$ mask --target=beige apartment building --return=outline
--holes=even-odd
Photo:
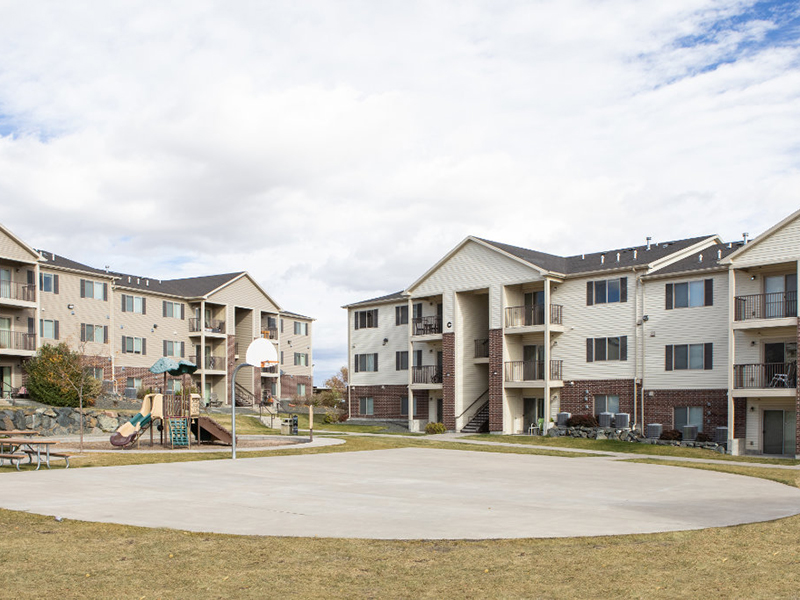
[[[42,344],[65,342],[81,351],[96,377],[121,394],[133,395],[139,387],[164,388],[164,377],[150,373],[149,368],[161,357],[190,360],[199,366],[191,381],[207,399],[228,402],[234,368],[244,360],[245,351],[252,340],[261,337],[273,341],[279,354],[289,358],[290,363],[256,370],[243,369],[238,372],[235,384],[237,403],[250,404],[264,397],[289,398],[311,394],[313,385],[312,318],[284,311],[248,273],[242,272],[166,280],[117,273],[94,268],[46,251],[36,251],[0,224],[0,367],[3,397],[25,384],[24,363]],[[167,389],[180,387],[182,379],[167,378]]]

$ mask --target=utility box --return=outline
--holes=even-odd
[[[687,425],[683,427],[682,436],[683,441],[693,441],[697,439],[698,429],[697,425]]]
[[[560,427],[567,427],[567,422],[571,417],[571,413],[567,412],[559,412],[557,415],[557,425]]]
[[[715,432],[714,441],[719,444],[727,443],[728,439],[728,427],[716,427]]]
[[[646,437],[649,439],[659,439],[662,433],[663,429],[662,424],[653,423],[655,424],[648,424],[646,427]]]
[[[614,415],[615,427],[619,429],[628,429],[630,426],[630,417],[629,413],[617,413]]]
[[[610,428],[612,425],[612,420],[615,414],[608,412],[604,412],[599,414],[598,422],[600,427],[606,428]]]

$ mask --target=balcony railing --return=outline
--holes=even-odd
[[[261,373],[268,374],[278,374],[278,365],[270,365],[272,366],[262,367],[261,369]]]
[[[796,362],[788,363],[774,363],[744,364],[734,365],[734,389],[797,388],[797,375]]]
[[[225,357],[215,356],[211,355],[205,357],[202,364],[202,368],[208,370],[226,370],[226,362]],[[190,361],[199,366],[198,357],[196,355],[188,357]]]
[[[33,284],[26,284],[3,280],[4,281],[0,281],[0,300],[5,299],[10,299],[31,302],[35,302],[36,296],[36,286]]]
[[[435,365],[429,365],[427,366],[418,366],[412,367],[412,383],[417,384],[442,384],[442,369]]]
[[[0,330],[0,349],[34,351],[36,348],[36,343],[35,334],[4,330]]]
[[[475,345],[474,352],[474,358],[489,358],[489,339],[477,339],[473,341]]]
[[[273,340],[278,339],[278,327],[268,327],[266,328],[262,328],[261,333],[261,337],[265,339],[269,339]]]
[[[505,363],[505,381],[510,382],[543,381],[545,372],[545,361],[511,361]],[[550,378],[554,380],[562,380],[562,360],[550,360]]]
[[[545,305],[534,305],[530,306],[518,306],[506,308],[506,327],[520,327],[542,325],[545,323]],[[550,323],[560,325],[564,323],[562,317],[563,309],[562,305],[550,304]]]
[[[438,316],[430,316],[426,317],[417,317],[412,319],[412,335],[425,335],[442,333],[442,318]]]
[[[789,317],[797,317],[797,291],[793,291],[758,294],[735,297],[735,320],[740,321]]]
[[[189,332],[199,332],[204,330],[208,333],[214,333],[225,334],[225,321],[219,320],[204,320],[196,318],[191,318],[189,321]]]

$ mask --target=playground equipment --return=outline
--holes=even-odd
[[[209,443],[220,442],[226,445],[231,445],[233,441],[232,434],[224,427],[209,417],[200,415],[201,398],[199,394],[172,395],[150,394],[143,399],[141,410],[129,422],[120,426],[110,439],[113,446],[128,447],[137,442],[145,431],[150,430],[151,446],[153,445],[153,423],[158,420],[157,428],[161,431],[161,444],[173,448],[190,447],[193,435],[197,443]]]

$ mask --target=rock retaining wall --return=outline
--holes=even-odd
[[[38,431],[41,436],[55,436],[80,434],[80,415],[77,409],[65,407],[46,407],[42,408],[6,409],[0,411],[0,430],[26,430],[30,429]],[[100,434],[113,432],[122,424],[130,420],[132,415],[120,414],[115,411],[88,409],[84,411],[84,434]]]
[[[601,440],[614,440],[646,444],[702,448],[716,451],[724,454],[726,450],[726,445],[713,442],[681,441],[662,440],[644,437],[638,430],[609,428],[571,427],[553,427],[546,433],[551,437],[558,437],[562,436]]]

